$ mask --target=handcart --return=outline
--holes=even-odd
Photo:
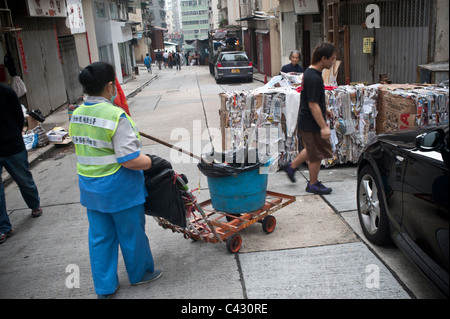
[[[227,250],[231,253],[238,253],[242,244],[242,239],[239,233],[242,230],[256,222],[262,223],[263,231],[269,234],[273,232],[276,226],[276,219],[272,214],[278,210],[296,201],[295,197],[289,195],[267,191],[265,205],[260,209],[255,211],[239,214],[231,214],[215,210],[212,206],[210,199],[198,204],[196,198],[181,177],[177,175],[175,180],[183,190],[182,197],[186,210],[186,227],[181,227],[172,223],[161,217],[154,217],[161,227],[183,234],[184,238],[211,243],[219,243],[226,242]]]

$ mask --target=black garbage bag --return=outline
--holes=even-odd
[[[250,149],[246,157],[243,149],[236,151],[232,151],[218,152],[210,154],[202,154],[202,161],[197,166],[203,175],[215,178],[220,177],[235,176],[239,174],[259,168],[262,164],[259,160],[255,149]]]
[[[164,159],[160,157],[158,157],[160,156],[145,154],[151,158],[152,164],[151,169],[147,170],[144,171],[144,175],[150,179],[162,172],[163,170],[168,169],[172,170],[172,166],[171,163]]]
[[[45,117],[39,109],[36,109],[29,111],[29,115],[36,120],[42,123],[45,121]]]
[[[145,214],[152,216],[163,218],[175,225],[185,228],[186,226],[186,209],[181,195],[184,190],[179,187],[181,186],[176,180],[176,176],[170,163],[165,160],[153,155],[152,156],[152,169],[144,171],[145,181],[145,185],[148,195],[144,204]]]

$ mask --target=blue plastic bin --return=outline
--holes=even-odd
[[[232,214],[240,214],[255,211],[261,209],[265,203],[268,178],[268,174],[259,174],[259,169],[257,166],[254,170],[246,171],[234,176],[220,177],[207,177],[211,200],[211,204],[215,210]]]

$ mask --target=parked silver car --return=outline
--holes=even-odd
[[[217,60],[215,64],[215,70],[214,74],[216,83],[220,83],[224,79],[240,78],[245,79],[250,82],[254,81],[253,80],[253,68],[252,64],[249,60],[246,53],[242,51],[226,51],[220,53]]]

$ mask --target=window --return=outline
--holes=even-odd
[[[224,54],[222,57],[221,61],[248,61],[248,58],[246,54],[245,53],[243,54]]]
[[[106,15],[105,4],[103,3],[98,2],[94,2],[94,6],[95,16],[99,18],[104,18],[108,17]]]
[[[198,25],[199,23],[199,21],[198,20],[194,20],[192,21],[184,21],[182,22],[183,26],[194,25]]]
[[[208,5],[208,0],[196,0],[192,1],[181,1],[181,6],[187,6]]]
[[[116,20],[120,18],[119,17],[117,5],[116,3],[111,3],[109,4],[110,10],[110,17],[112,20]]]
[[[122,20],[126,20],[128,19],[128,15],[127,8],[125,5],[121,4],[120,4],[118,8],[119,14],[119,19]]]

